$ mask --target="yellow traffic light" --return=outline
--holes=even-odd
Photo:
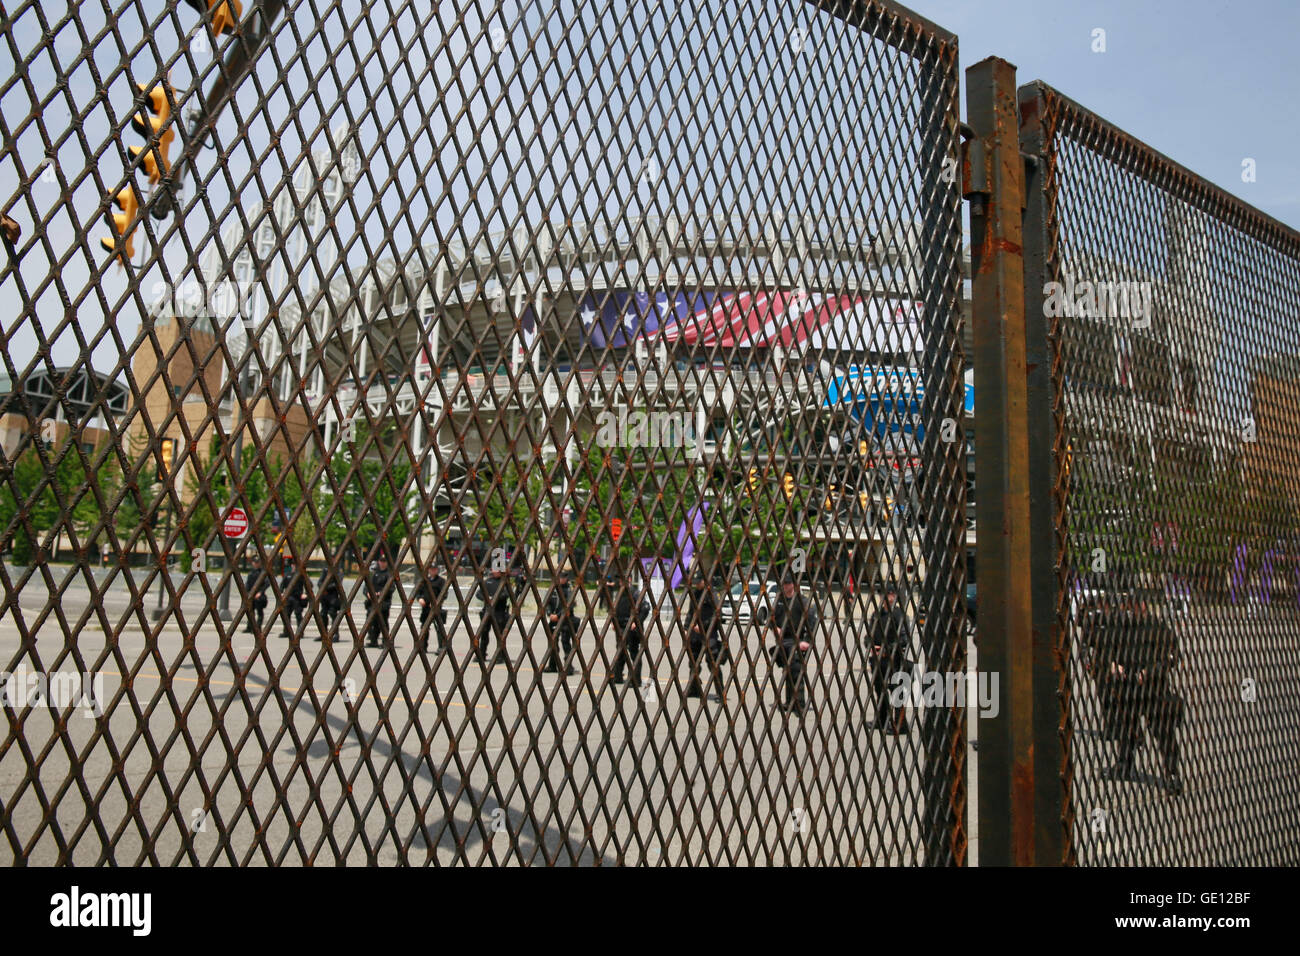
[[[114,204],[122,211],[112,215],[117,238],[101,238],[101,245],[107,250],[128,259],[134,255],[133,236],[135,222],[139,207],[139,202],[132,184],[128,184],[114,196]]]
[[[795,480],[793,475],[789,473],[786,473],[783,478],[783,489],[787,499],[792,498],[795,490]]]
[[[160,455],[161,461],[157,470],[156,477],[159,482],[166,482],[172,473],[177,439],[165,438],[160,441]]]
[[[146,93],[146,111],[137,112],[132,119],[133,128],[148,138],[159,137],[156,148],[151,144],[144,147],[133,146],[128,150],[131,156],[138,160],[143,152],[143,165],[152,184],[160,182],[162,175],[170,169],[170,160],[168,154],[175,132],[170,123],[171,112],[170,99],[172,92],[166,84],[160,84],[150,89],[140,84],[141,91]],[[161,157],[161,169],[159,163]]]
[[[858,495],[860,506],[864,511],[868,508],[869,494],[864,491],[860,491]]]
[[[214,34],[220,34],[228,30],[233,33],[242,13],[242,3],[238,0],[186,0],[187,4],[198,12],[203,13],[208,10],[212,11],[211,25]]]
[[[859,452],[861,456],[866,457],[869,455],[870,448],[867,439],[861,439],[859,442]]]
[[[749,470],[748,477],[748,486],[751,493],[752,494],[757,492],[759,485],[759,473],[758,468],[754,467]]]

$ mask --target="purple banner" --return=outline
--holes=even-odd
[[[675,590],[681,586],[690,568],[699,535],[703,527],[705,513],[709,502],[703,502],[689,512],[678,533],[676,544],[677,560],[669,586]]]

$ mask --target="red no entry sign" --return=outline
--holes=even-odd
[[[243,509],[235,507],[230,510],[223,519],[222,531],[225,537],[234,539],[241,538],[247,533],[249,526],[248,514]]]

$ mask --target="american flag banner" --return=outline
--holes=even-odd
[[[579,302],[578,313],[588,342],[595,348],[626,347],[639,337],[659,336],[668,343],[681,342],[694,347],[744,348],[799,345],[819,349],[887,354],[914,353],[921,350],[920,324],[923,316],[922,304],[916,301],[804,292],[800,290],[759,290],[706,293],[618,292],[603,296],[587,295]]]

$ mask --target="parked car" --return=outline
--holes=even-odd
[[[721,617],[724,621],[747,625],[754,623],[760,626],[765,624],[780,592],[776,582],[761,580],[755,578],[745,582],[736,582],[723,597],[720,608]]]

